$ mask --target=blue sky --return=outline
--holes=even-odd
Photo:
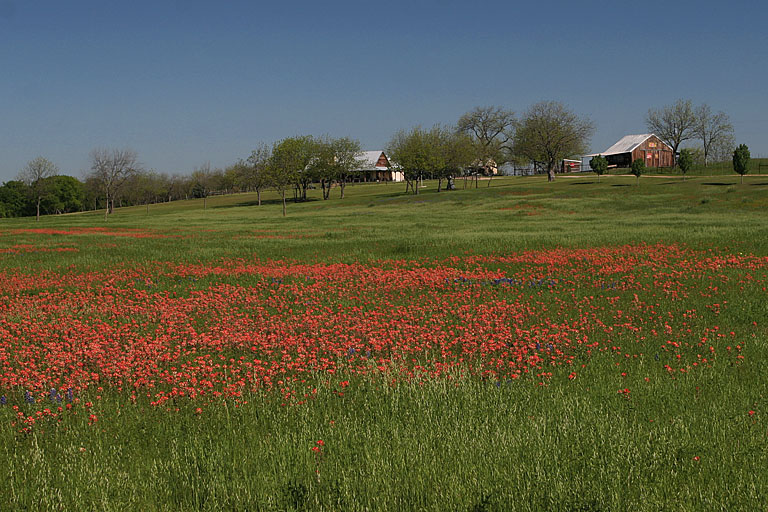
[[[381,149],[397,129],[455,122],[461,114],[479,105],[500,105],[520,112],[539,100],[559,100],[596,123],[591,148],[600,152],[625,134],[645,132],[646,111],[686,97],[730,114],[738,142],[748,143],[753,155],[768,155],[768,4],[763,2],[657,1],[633,2],[500,2],[412,1],[402,2],[261,2],[0,0],[0,182],[12,179],[26,162],[41,154],[57,163],[63,173],[79,176],[89,167],[89,152],[96,147],[131,147],[146,167],[165,172],[187,172],[206,162],[222,167],[248,155],[257,144],[299,134],[354,136],[368,149]]]

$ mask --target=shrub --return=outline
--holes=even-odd
[[[644,160],[642,158],[638,158],[633,161],[631,165],[631,173],[636,176],[638,185],[639,185],[639,178],[644,172],[646,168]]]
[[[600,179],[600,176],[606,172],[608,166],[607,159],[601,155],[597,155],[590,160],[590,166],[595,173],[598,177],[598,183]]]
[[[743,185],[743,177],[748,171],[749,164],[750,160],[750,153],[748,147],[744,144],[740,144],[736,149],[733,154],[733,168],[735,172],[741,175],[741,182]]]
[[[678,165],[684,177],[684,179],[688,171],[692,168],[694,160],[694,156],[692,150],[688,149],[682,149],[680,153],[680,157],[678,159]]]

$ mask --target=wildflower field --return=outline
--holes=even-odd
[[[640,180],[611,176],[596,184],[592,178],[562,178],[552,186],[539,177],[494,179],[489,187],[437,193],[431,185],[418,196],[404,196],[397,185],[351,185],[346,199],[291,204],[284,220],[276,200],[258,208],[248,194],[192,201],[118,210],[107,223],[100,213],[0,222],[0,457],[0,510],[764,510],[768,505],[768,330],[768,178],[753,177],[740,186],[733,177]]]

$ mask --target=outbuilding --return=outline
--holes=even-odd
[[[601,155],[606,158],[609,167],[629,168],[634,160],[641,159],[645,162],[646,167],[673,167],[675,163],[675,156],[672,148],[654,134],[626,135],[617,142],[603,152],[585,155],[582,160],[586,160],[585,170],[590,168],[587,163],[594,156]]]

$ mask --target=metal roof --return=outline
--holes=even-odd
[[[384,152],[380,150],[376,151],[364,151],[360,153],[360,158],[365,161],[364,168],[359,170],[385,170],[388,168],[376,165],[379,159]]]
[[[623,137],[617,142],[603,152],[589,155],[584,156],[593,156],[600,155],[604,156],[620,154],[631,152],[655,134],[650,133],[646,134],[627,135]]]

